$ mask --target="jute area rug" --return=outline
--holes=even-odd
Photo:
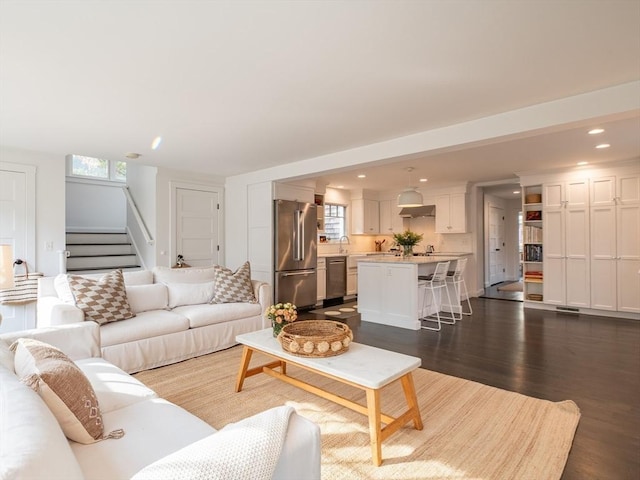
[[[414,382],[424,425],[423,431],[416,431],[410,423],[382,443],[383,464],[378,468],[372,465],[367,417],[262,374],[247,378],[240,394],[233,391],[241,354],[241,347],[234,348],[164,367],[139,373],[135,376],[163,397],[181,406],[216,428],[279,405],[290,404],[302,415],[320,425],[322,436],[322,479],[416,479],[519,479],[559,479],[562,474],[580,416],[579,408],[571,401],[554,403],[422,369],[414,371]],[[365,396],[359,390],[302,370],[290,365],[287,373],[365,405]],[[396,382],[381,391],[382,411],[392,415],[402,413],[406,407],[401,388]],[[252,360],[252,367],[268,358],[256,353]]]
[[[514,282],[508,284],[499,286],[497,289],[499,291],[509,291],[522,292],[523,290],[523,283],[521,282]]]

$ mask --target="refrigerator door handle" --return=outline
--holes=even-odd
[[[283,277],[293,276],[306,275],[311,274],[315,272],[315,270],[304,270],[300,271],[284,273],[279,274]]]
[[[297,209],[294,213],[294,261],[300,261],[304,260],[304,254],[303,250],[304,240],[304,233],[303,229],[304,223],[302,217],[302,211]]]

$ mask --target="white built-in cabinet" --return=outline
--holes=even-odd
[[[640,313],[640,175],[632,175],[609,176],[592,179],[590,196],[591,206],[591,306],[596,309]]]
[[[318,257],[317,260],[317,303],[321,303],[326,297],[326,259]]]
[[[394,233],[402,232],[404,231],[403,218],[399,215],[401,208],[397,206],[396,200],[381,200],[379,203],[379,214],[380,224],[379,233],[383,235],[390,235]]]
[[[273,182],[273,200],[287,200],[308,203],[314,203],[314,189],[310,187],[295,185],[292,184]]]
[[[351,200],[351,234],[364,234],[375,235],[380,233],[379,202],[376,200],[363,198]]]
[[[348,268],[347,272],[347,276],[346,295],[348,296],[357,295],[357,284],[358,280],[357,267],[355,268]]]
[[[466,233],[466,194],[462,193],[454,193],[450,194],[443,194],[436,197],[435,203],[436,207],[435,220],[435,233]]]
[[[543,206],[542,216],[543,224],[543,250],[544,268],[543,301],[548,304],[578,308],[590,308],[590,287],[589,216],[589,182],[587,178],[573,181],[543,184],[542,194]]]

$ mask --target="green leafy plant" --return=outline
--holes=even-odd
[[[402,233],[395,233],[393,236],[394,241],[399,245],[404,246],[414,246],[417,244],[423,239],[423,235],[407,230]]]

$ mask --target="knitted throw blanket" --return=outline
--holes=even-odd
[[[159,460],[141,470],[134,476],[132,480],[206,480],[225,479],[250,480],[271,479],[275,470],[286,434],[290,416],[295,410],[287,405],[265,411],[234,424],[229,424],[216,433],[209,436]]]

